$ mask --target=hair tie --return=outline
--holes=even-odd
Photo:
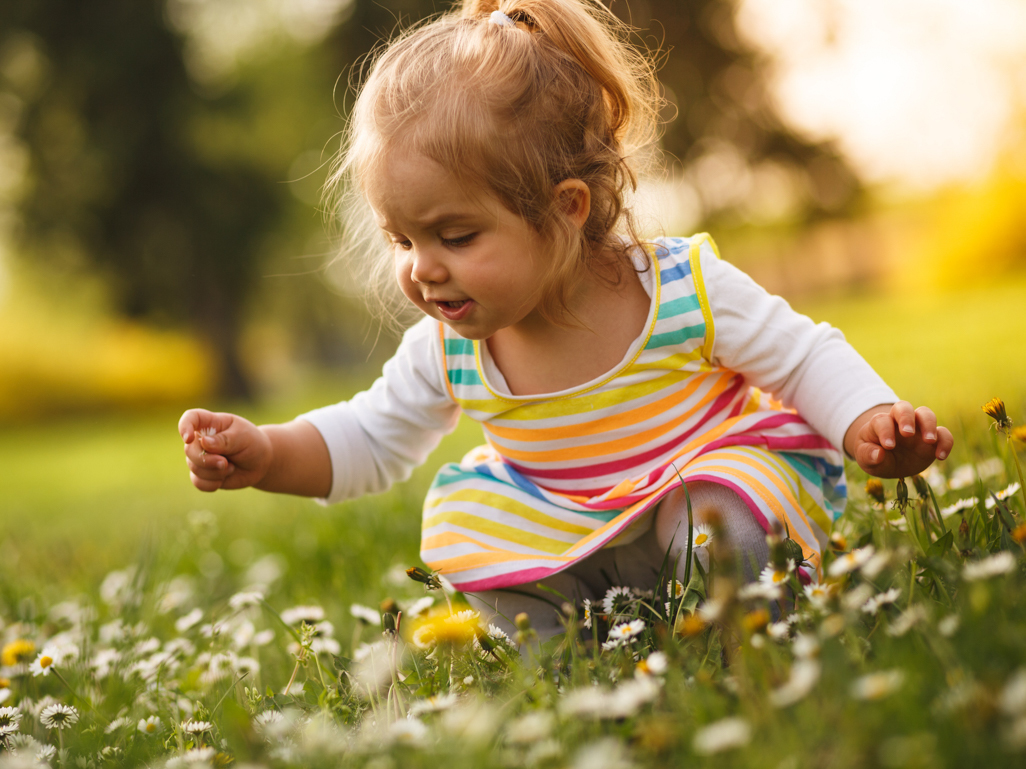
[[[516,23],[506,14],[498,10],[491,12],[489,18],[489,22],[497,25],[501,27],[505,26],[512,27],[516,27]]]

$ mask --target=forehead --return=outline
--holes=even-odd
[[[362,187],[379,225],[406,223],[428,223],[444,218],[454,218],[485,214],[493,210],[494,198],[486,191],[477,189],[461,181],[439,163],[419,152],[408,150],[398,150],[381,154],[372,165],[364,170]]]

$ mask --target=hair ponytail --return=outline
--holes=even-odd
[[[461,181],[487,190],[553,242],[552,289],[541,311],[554,322],[565,322],[568,298],[586,270],[614,264],[618,277],[633,266],[629,252],[641,242],[624,199],[637,185],[635,167],[639,151],[656,140],[660,101],[652,58],[628,43],[630,29],[597,0],[466,0],[460,9],[399,36],[376,59],[353,111],[342,154],[329,181],[328,191],[354,190],[380,159],[401,145],[434,159]],[[591,191],[591,212],[582,230],[572,227],[552,194],[554,186],[565,179],[582,179]],[[494,24],[489,19],[495,10],[507,15],[516,26]]]

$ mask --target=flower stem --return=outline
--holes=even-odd
[[[1006,437],[1008,444],[1011,453],[1016,467],[1020,485],[1020,490],[1024,503],[1024,512],[1026,512],[1026,480],[1024,480],[1023,471],[1014,446],[1010,432],[1006,432]]]

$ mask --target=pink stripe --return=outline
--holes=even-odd
[[[519,464],[503,458],[505,462],[529,478],[578,479],[603,476],[636,468],[680,445],[708,423],[718,410],[724,408],[737,393],[744,381],[738,377],[738,382],[718,397],[699,423],[688,430],[663,444],[643,453],[619,460],[574,468],[542,469]],[[601,490],[573,490],[572,493],[583,496],[599,496],[609,488]],[[494,444],[497,450],[501,454],[501,446]]]

